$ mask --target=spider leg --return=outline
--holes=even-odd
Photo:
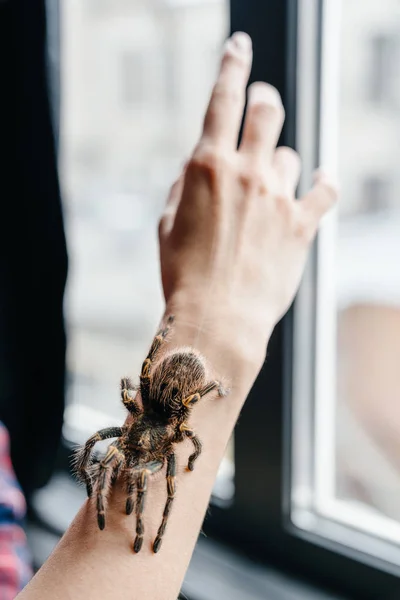
[[[141,549],[143,541],[144,529],[142,518],[144,508],[144,504],[147,488],[148,475],[146,470],[143,470],[137,479],[137,490],[136,513],[136,536],[133,547],[135,552],[138,553]]]
[[[190,428],[184,423],[180,425],[179,430],[182,434],[189,438],[192,442],[194,447],[194,453],[189,456],[187,469],[190,471],[194,471],[194,463],[200,455],[202,451],[202,444],[200,440],[191,428]]]
[[[134,503],[135,477],[134,472],[131,470],[127,472],[127,482],[126,489],[127,493],[126,508],[126,514],[129,515],[132,513],[134,507]]]
[[[92,493],[92,481],[88,469],[91,463],[92,449],[97,442],[108,438],[119,437],[122,435],[122,427],[108,427],[97,432],[89,438],[84,446],[77,451],[75,459],[75,468],[78,478],[86,484],[88,498]]]
[[[189,396],[183,399],[182,402],[185,407],[189,407],[193,405],[198,402],[201,398],[215,389],[217,389],[220,397],[226,396],[230,391],[224,388],[221,382],[215,380],[209,382],[204,386],[193,393]]]
[[[99,529],[103,530],[105,526],[105,511],[107,496],[113,476],[117,474],[125,459],[123,454],[121,453],[117,442],[110,445],[105,456],[99,464],[98,470],[96,507],[97,511],[97,518]]]
[[[138,553],[142,548],[144,532],[144,526],[142,518],[147,490],[148,480],[148,476],[158,471],[162,468],[164,463],[161,461],[152,461],[144,466],[144,467],[140,472],[136,480],[137,493],[136,508],[136,536],[133,547],[135,553]]]
[[[161,328],[155,337],[153,341],[148,354],[143,363],[140,378],[140,388],[143,404],[147,404],[149,395],[150,381],[150,373],[152,364],[159,350],[170,330],[174,318],[172,315],[168,317],[167,323],[164,328]]]
[[[160,549],[162,543],[162,539],[165,533],[166,528],[172,505],[175,495],[176,487],[175,483],[176,465],[176,458],[174,452],[168,456],[167,471],[167,487],[168,497],[165,506],[163,514],[162,522],[158,530],[156,538],[153,545],[153,550],[156,554]]]
[[[140,407],[136,401],[134,397],[132,397],[132,393],[135,389],[132,383],[129,378],[122,378],[120,383],[121,393],[121,398],[124,405],[127,409],[134,417],[138,415],[142,412]]]
[[[218,390],[219,397],[226,396],[230,391],[223,387],[222,383],[216,380],[209,382],[189,396],[183,399],[182,403],[186,408],[190,408],[199,401],[202,397],[216,389]],[[202,444],[199,438],[195,435],[194,431],[183,422],[179,427],[179,432],[177,432],[177,439],[182,439],[181,435],[184,435],[192,441],[194,448],[194,453],[188,458],[188,470],[193,471],[194,467],[194,463],[201,453],[202,449]]]

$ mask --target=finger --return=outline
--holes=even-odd
[[[223,55],[219,74],[213,90],[205,117],[202,137],[208,141],[236,150],[238,137],[245,103],[245,93],[252,62],[252,46],[250,37],[246,33],[237,32],[226,42]]]
[[[288,147],[279,147],[275,152],[273,159],[272,165],[278,177],[280,190],[284,195],[292,199],[295,197],[296,189],[299,181],[301,170],[301,161],[297,152]]]
[[[313,188],[301,198],[299,205],[302,211],[316,228],[318,225],[320,220],[325,214],[336,203],[338,195],[338,187],[335,181],[323,171],[317,171],[314,175],[314,180],[315,182]]]
[[[277,144],[282,128],[284,120],[284,111],[279,92],[272,86],[266,83],[260,82],[256,82],[249,87],[248,101],[242,140],[240,147],[240,152],[254,156],[260,156],[262,160],[271,160]]]
[[[165,208],[159,223],[159,236],[162,237],[168,236],[173,227],[177,210],[179,206],[183,190],[185,169],[178,179],[174,183],[171,188],[168,196]]]

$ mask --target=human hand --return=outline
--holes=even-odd
[[[245,103],[246,86],[252,62],[251,40],[245,33],[237,33],[230,38],[225,47],[220,70],[205,117],[202,135],[182,174],[172,188],[159,230],[162,280],[167,306],[172,305],[176,315],[184,314],[199,328],[215,328],[230,332],[228,343],[239,344],[250,337],[254,358],[258,363],[264,359],[266,343],[273,327],[290,306],[300,282],[309,249],[314,238],[321,218],[336,200],[336,188],[322,172],[316,175],[314,187],[296,203],[295,193],[300,173],[300,158],[292,149],[276,146],[284,120],[284,111],[279,94],[272,86],[259,82],[250,86],[242,140],[237,150],[237,140]]]

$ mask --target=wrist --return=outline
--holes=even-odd
[[[254,315],[249,316],[241,311],[236,307],[206,298],[201,299],[198,294],[190,293],[180,290],[169,297],[164,315],[175,315],[174,332],[170,342],[174,346],[192,346],[203,354],[214,371],[214,376],[226,378],[230,387],[234,381],[240,387],[250,389],[256,377],[264,362],[268,342],[273,329],[272,319],[268,320],[267,313],[257,320]]]

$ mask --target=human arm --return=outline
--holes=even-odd
[[[259,84],[251,88],[243,140],[238,152],[236,144],[245,98],[245,89],[251,62],[251,50],[239,48],[248,38],[236,36],[226,47],[221,70],[205,120],[203,135],[178,182],[173,186],[168,206],[160,227],[161,268],[166,300],[166,314],[175,314],[176,320],[169,346],[193,346],[207,358],[212,376],[221,376],[228,381],[231,392],[228,397],[205,400],[196,405],[191,423],[203,442],[203,451],[192,474],[184,471],[190,449],[183,444],[178,448],[177,493],[161,552],[152,555],[150,544],[144,545],[140,554],[133,554],[134,516],[124,516],[125,493],[117,486],[109,504],[106,529],[98,531],[93,503],[87,501],[53,554],[19,598],[62,599],[75,598],[175,600],[177,596],[199,532],[220,461],[240,410],[263,362],[269,337],[275,324],[291,303],[300,279],[309,246],[315,234],[319,218],[335,199],[334,189],[321,177],[312,192],[295,205],[294,194],[299,172],[298,156],[288,149],[274,151],[283,121],[283,109],[277,92],[269,86]],[[161,477],[151,480],[145,515],[147,537],[154,540],[165,501],[165,480]]]

